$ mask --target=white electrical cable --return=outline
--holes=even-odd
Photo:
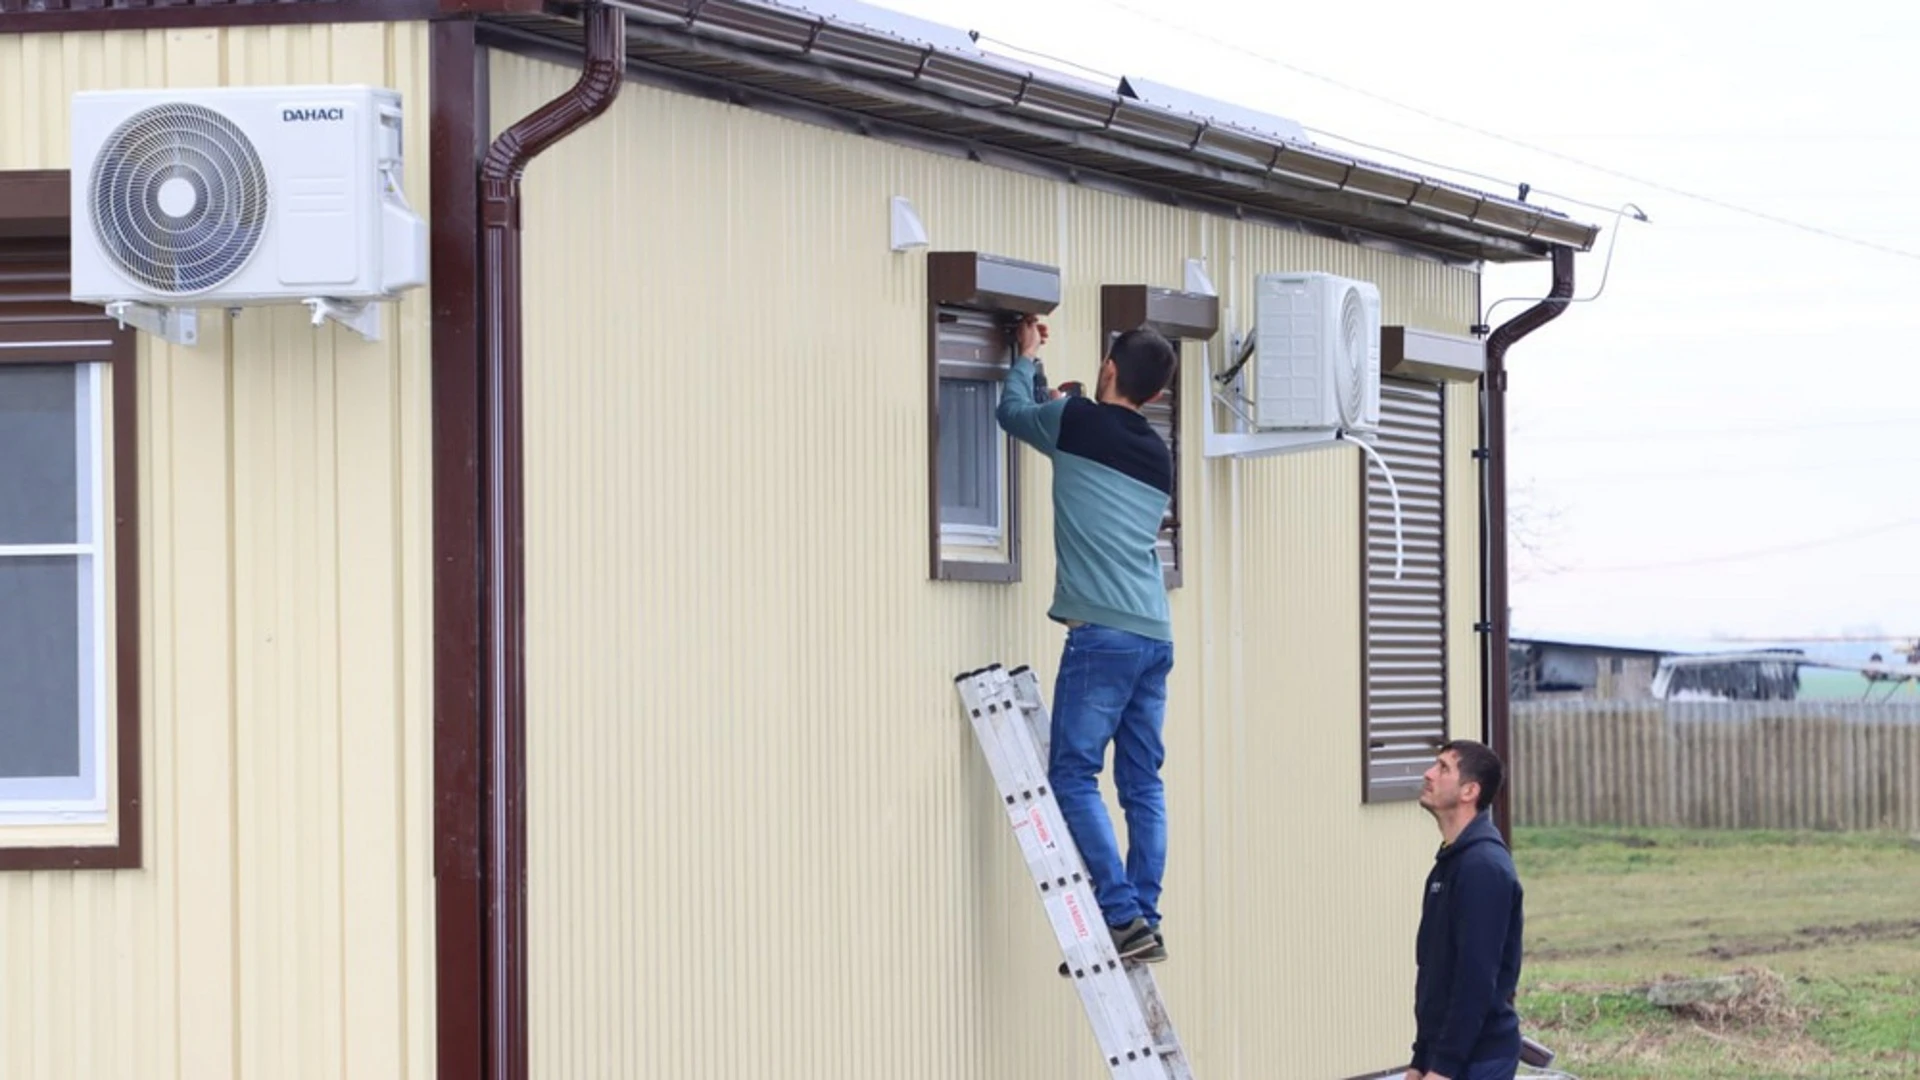
[[[1393,504],[1396,553],[1395,580],[1401,580],[1403,576],[1404,560],[1404,548],[1401,501],[1396,484],[1386,463],[1373,447],[1364,441],[1342,430],[1339,436],[1356,446],[1379,466],[1387,481]]]

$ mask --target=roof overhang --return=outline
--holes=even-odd
[[[1453,261],[1520,261],[1546,258],[1556,246],[1590,251],[1599,229],[1544,208],[1342,154],[1293,138],[1175,109],[1079,79],[1037,70],[948,41],[926,41],[761,0],[609,0],[627,14],[629,72],[638,77],[707,85],[712,95],[750,105],[811,105],[873,134],[916,132],[958,141],[984,161],[998,154],[1052,167],[1074,182],[1152,189],[1172,202],[1283,220],[1351,243],[1409,247]],[[582,49],[584,33],[572,9],[557,7],[541,15],[490,15],[496,43]]]

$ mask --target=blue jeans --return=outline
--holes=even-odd
[[[1167,856],[1167,834],[1164,789],[1159,773],[1165,755],[1162,733],[1167,678],[1173,663],[1171,643],[1093,624],[1070,628],[1055,688],[1048,775],[1063,816],[1086,865],[1105,920],[1111,926],[1124,925],[1139,917],[1157,925],[1160,917],[1157,907]],[[1123,865],[1113,826],[1099,792],[1098,781],[1110,742],[1114,747],[1114,778],[1129,831],[1129,849]]]
[[[1493,1059],[1470,1063],[1464,1070],[1461,1076],[1452,1080],[1514,1080],[1519,1064],[1518,1057],[1508,1059]]]

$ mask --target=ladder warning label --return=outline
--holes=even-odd
[[[1045,817],[1037,807],[1031,807],[1028,812],[1029,821],[1033,827],[1037,838],[1041,844],[1048,848],[1055,848],[1055,842]]]
[[[1075,934],[1078,938],[1084,940],[1091,937],[1090,927],[1075,895],[1069,892],[1062,895],[1065,909],[1069,920]]]

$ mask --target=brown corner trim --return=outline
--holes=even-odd
[[[1381,371],[1382,375],[1431,381],[1473,381],[1479,379],[1485,370],[1485,345],[1476,338],[1461,337],[1401,326],[1382,326],[1381,331]]]
[[[1101,318],[1103,345],[1113,335],[1144,326],[1150,327],[1171,340],[1208,340],[1219,330],[1219,299],[1214,296],[1137,284],[1112,284],[1101,286]]]
[[[934,252],[929,254],[927,269],[930,299],[933,303],[1024,314],[1049,314],[1058,306],[1061,296],[1061,273],[1054,267],[976,252]]]
[[[42,295],[26,306],[22,319],[0,318],[0,337],[17,341],[71,341],[79,333],[108,344],[65,349],[47,360],[56,363],[106,362],[111,365],[114,456],[113,499],[114,506],[115,716],[116,842],[104,845],[0,848],[0,871],[138,869],[143,863],[144,840],[141,726],[139,493],[138,346],[134,332],[107,320],[102,312],[66,302],[63,284],[53,299]],[[50,284],[63,283],[68,272],[66,238],[70,230],[67,171],[0,172],[0,255],[11,245],[29,246],[34,264],[46,274]]]
[[[214,27],[423,20],[443,13],[439,0],[218,0],[190,0],[134,6],[107,0],[56,0],[44,5],[27,6],[32,0],[0,0],[0,34]],[[517,10],[540,10],[537,6]]]
[[[486,67],[476,45],[473,20],[435,22],[430,31],[429,114],[430,292],[434,630],[433,789],[434,804],[436,1075],[442,1080],[472,1080],[484,1076],[486,1053],[484,877],[482,871],[482,718],[480,411],[480,292],[477,237],[478,167],[489,131]]]

